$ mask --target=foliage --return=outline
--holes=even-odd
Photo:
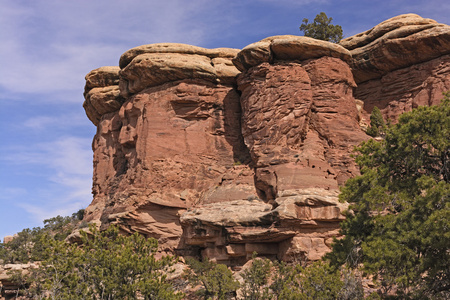
[[[303,24],[299,27],[300,31],[303,31],[305,36],[310,37],[321,40],[337,43],[343,38],[343,33],[341,25],[331,25],[332,17],[328,18],[324,12],[322,12],[316,16],[313,23],[308,24],[309,20],[306,18],[302,19]]]
[[[65,239],[74,229],[78,221],[81,214],[80,212],[85,210],[81,210],[71,216],[73,217],[66,216],[66,217],[59,216],[44,220],[44,228],[36,227],[32,229],[27,228],[18,233],[16,237],[11,241],[5,244],[0,244],[0,259],[4,264],[9,263],[27,263],[31,261],[38,261],[42,259],[44,245],[41,243],[41,239],[44,235],[48,235],[55,239],[61,241]]]
[[[251,266],[242,272],[241,299],[254,300],[274,299],[285,300],[334,299],[346,300],[355,299],[363,299],[362,281],[351,270],[343,270],[342,273],[332,268],[327,262],[317,262],[307,267],[293,266],[256,257],[254,252]],[[199,292],[204,299],[225,299],[232,296],[239,287],[239,283],[233,279],[231,271],[225,265],[214,263],[207,259],[202,262],[187,257],[186,261],[190,268],[185,274],[190,283],[194,285],[200,284],[203,288]]]
[[[341,280],[343,283],[341,290],[339,291],[339,295],[338,299],[344,300],[345,299],[364,299],[364,291],[362,283],[361,277],[357,275],[355,271],[345,267],[341,269]]]
[[[363,293],[361,283],[353,273],[346,272],[343,280],[339,271],[333,268],[327,263],[322,261],[318,261],[307,267],[297,266],[292,267],[281,264],[278,264],[277,277],[272,286],[274,292],[278,299],[294,300],[333,299],[363,299]]]
[[[384,136],[386,128],[386,125],[382,115],[381,112],[378,107],[375,106],[372,111],[371,115],[370,116],[370,126],[367,130],[366,133],[371,136],[373,137]]]
[[[203,287],[198,293],[206,299],[227,299],[227,296],[235,294],[236,291],[239,287],[239,283],[233,277],[231,270],[226,266],[222,264],[218,264],[206,259],[199,261],[193,258],[186,258],[186,262],[189,266],[185,273],[185,276],[191,284],[195,286],[199,284]]]
[[[78,211],[72,214],[72,219],[79,220],[79,221],[83,220],[85,213],[85,209],[79,209]]]
[[[340,199],[354,204],[350,207],[353,211],[342,224],[342,232],[346,237],[335,243],[331,259],[334,265],[348,263],[353,266],[364,263],[364,270],[378,277],[385,294],[395,285],[400,297],[407,297],[444,299],[450,296],[450,232],[449,228],[450,210],[450,94],[447,93],[439,106],[421,107],[399,117],[398,124],[387,127],[385,138],[379,142],[369,140],[357,148],[359,154],[356,159],[361,169],[361,176],[348,180],[340,195]]]
[[[253,253],[252,262],[251,266],[242,273],[242,278],[244,279],[244,283],[242,287],[242,293],[243,299],[253,300],[264,299],[270,299],[268,281],[270,277],[270,273],[272,265],[270,259],[260,259],[256,257],[257,253]]]
[[[174,261],[172,257],[167,256],[157,260],[154,255],[157,249],[157,241],[153,239],[147,239],[137,233],[130,236],[120,235],[117,227],[111,226],[105,232],[100,232],[91,226],[88,232],[82,232],[82,245],[71,244],[51,238],[47,235],[40,237],[45,249],[45,256],[40,268],[33,271],[29,278],[31,279],[29,292],[34,298],[39,298],[48,293],[51,299],[136,299],[138,295],[146,299],[181,299],[182,295],[174,291],[171,284],[166,281],[166,275]]]
[[[23,262],[25,263],[29,261],[33,247],[32,246],[33,241],[33,237],[37,235],[40,229],[41,228],[37,228],[31,229],[27,228],[18,233],[16,237],[11,241],[5,244],[1,244],[0,251],[0,258],[5,264],[10,263],[18,263]]]

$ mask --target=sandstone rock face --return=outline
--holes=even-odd
[[[237,78],[238,88],[241,92],[242,122],[242,132],[245,143],[249,150],[254,171],[254,186],[259,198],[227,203],[218,203],[190,209],[180,217],[184,230],[184,243],[199,247],[203,255],[228,264],[243,264],[255,251],[264,256],[290,261],[298,259],[317,260],[330,250],[330,240],[338,235],[339,223],[343,218],[342,213],[347,207],[337,202],[338,186],[357,173],[356,167],[349,155],[353,146],[368,138],[359,127],[358,113],[352,93],[355,84],[349,65],[339,57],[349,59],[348,51],[336,45],[324,42],[311,44],[310,38],[272,37],[251,45],[238,54],[234,61],[243,72]]]
[[[304,63],[276,63],[272,65],[265,63],[252,68],[240,76],[238,80],[239,88],[242,92],[241,100],[243,111],[243,135],[258,171],[278,181],[278,185],[283,189],[314,187],[335,188],[351,176],[355,175],[348,156],[352,146],[365,139],[365,134],[359,129],[356,105],[351,91],[355,85],[349,67],[342,60],[330,57],[323,57],[318,59],[302,61]],[[267,181],[266,186],[274,186]],[[261,179],[261,184],[264,184],[265,179]],[[268,191],[269,195],[277,193]],[[281,171],[285,176],[279,176]]]
[[[358,86],[355,91],[355,97],[364,101],[364,110],[370,113],[375,105],[381,109],[385,117],[395,122],[400,114],[420,105],[428,105],[437,104],[442,98],[442,93],[450,89],[450,68],[449,64],[450,44],[450,26],[438,23],[430,19],[426,19],[414,14],[408,14],[395,17],[385,21],[367,31],[340,41],[340,45],[350,50],[352,57],[350,64],[356,82]]]
[[[179,214],[185,209],[198,203],[240,199],[245,199],[255,193],[250,185],[253,173],[248,166],[234,166],[235,162],[249,161],[240,128],[240,113],[239,96],[236,90],[211,78],[221,78],[218,74],[228,74],[223,68],[218,71],[211,66],[211,58],[197,54],[188,54],[184,53],[146,53],[135,56],[120,72],[120,82],[114,86],[124,95],[130,95],[118,110],[103,114],[98,124],[98,130],[93,142],[94,158],[93,201],[87,210],[86,221],[100,220],[103,225],[118,223],[125,232],[139,231],[145,235],[158,238],[163,249],[177,249],[182,231],[179,221]],[[225,50],[218,50],[215,57],[218,66],[232,66]],[[136,77],[130,76],[130,66],[136,74],[143,74]],[[178,55],[184,55],[181,60],[171,61]],[[155,49],[160,49],[160,45],[155,45]]]
[[[119,81],[119,67],[102,67],[92,71],[85,76],[86,82],[84,95],[85,99],[83,106],[89,119],[97,126],[98,125],[102,115],[112,112],[117,111],[120,107],[124,100],[121,96],[120,98],[118,85]]]
[[[258,42],[249,45],[242,49],[233,60],[233,62],[237,68],[241,71],[265,62],[271,62],[287,60],[302,60],[327,56],[338,58],[348,62],[351,58],[350,52],[346,49],[336,44],[307,37],[301,36],[284,35],[280,36],[269,37]]]
[[[378,79],[371,80],[359,84],[354,93],[356,98],[363,100],[363,104],[365,112],[371,112],[375,105],[383,112],[385,119],[396,121],[399,115],[419,106],[426,105],[435,105],[439,103],[443,97],[442,93],[450,90],[450,55],[444,55],[440,57],[432,60],[393,71],[385,75]]]
[[[120,72],[120,88],[122,96],[127,97],[140,91],[147,87],[151,87],[160,85],[166,82],[188,79],[202,79],[213,82],[227,84],[231,84],[239,71],[232,65],[231,60],[239,50],[235,49],[208,49],[187,45],[166,43],[166,44],[147,45],[134,48],[126,52],[122,55],[119,63],[122,69]]]
[[[352,37],[342,40],[340,45],[350,50],[353,59],[351,64],[355,77],[357,83],[380,77],[394,70],[431,60],[446,54],[450,54],[450,26],[444,24],[440,24],[433,20],[423,18],[414,14],[408,14],[395,17],[385,21],[367,31]]]
[[[3,243],[5,244],[10,242],[16,237],[12,236],[5,236],[3,239]]]
[[[252,198],[221,203],[206,204],[189,210],[181,215],[181,222],[184,228],[183,242],[197,248],[201,255],[229,265],[242,265],[252,257],[253,252],[266,257],[287,261],[304,260],[317,260],[330,250],[332,239],[339,234],[339,222],[343,220],[342,212],[346,209],[347,205],[340,203],[337,198],[337,190],[327,191],[323,189],[306,189],[299,191],[285,191],[279,194],[275,203],[271,204]]]
[[[106,67],[94,70],[86,76],[85,107],[87,115],[98,128],[93,143],[94,158],[93,201],[86,211],[85,220],[103,227],[116,223],[124,233],[138,232],[159,239],[161,250],[182,255],[199,255],[231,265],[243,265],[256,252],[264,256],[289,261],[318,259],[330,250],[333,237],[338,236],[340,223],[347,205],[338,202],[338,188],[349,178],[359,173],[351,155],[354,146],[369,138],[361,128],[374,105],[395,121],[400,113],[417,106],[437,103],[441,92],[450,89],[450,61],[447,26],[411,14],[387,20],[369,31],[344,40],[338,45],[305,37],[287,36],[270,37],[239,50],[222,48],[209,49],[179,44],[157,44],[140,46],[125,52],[120,59],[119,67]]]

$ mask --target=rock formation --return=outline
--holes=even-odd
[[[25,275],[29,274],[32,269],[38,268],[38,264],[34,263],[28,263],[26,264],[0,264],[0,299],[25,299],[26,297],[17,296],[18,290],[22,288],[22,287],[12,280],[12,274],[17,273],[15,274],[21,273],[19,274]]]
[[[129,232],[136,231],[158,238],[163,248],[173,249],[178,247],[182,231],[179,221],[181,211],[198,203],[248,198],[254,192],[245,182],[251,182],[251,169],[244,166],[234,167],[235,162],[244,162],[249,160],[240,130],[240,116],[239,95],[231,85],[231,80],[239,73],[230,61],[239,50],[229,49],[218,49],[210,50],[181,44],[156,44],[129,50],[121,58],[122,69],[113,76],[111,68],[94,70],[86,76],[89,87],[96,87],[88,90],[85,105],[87,111],[100,111],[94,108],[91,99],[104,99],[111,109],[118,101],[118,93],[104,93],[104,89],[119,91],[126,101],[115,111],[104,113],[98,123],[98,131],[93,142],[94,155],[93,202],[88,209],[87,220],[100,220],[104,224],[119,222],[124,230]],[[238,187],[234,188],[216,189],[227,178],[242,178]],[[102,73],[112,80],[98,77]],[[115,86],[99,87],[116,82]]]
[[[340,45],[348,49],[353,57],[350,63],[358,87],[355,90],[355,98],[364,101],[364,111],[369,112],[376,106],[381,109],[387,119],[395,121],[400,114],[420,105],[430,105],[437,104],[442,98],[442,93],[450,89],[450,26],[438,23],[430,19],[426,19],[414,14],[406,14],[389,19],[369,30],[341,41]]]
[[[413,15],[404,15],[386,21],[368,31],[342,41],[340,45],[298,36],[274,36],[249,45],[243,49],[207,49],[183,44],[155,44],[136,47],[122,54],[118,67],[105,67],[94,70],[86,76],[85,99],[84,107],[89,118],[98,128],[93,143],[94,158],[93,201],[86,210],[85,221],[97,223],[104,227],[115,222],[125,234],[136,231],[159,240],[161,251],[174,251],[182,255],[202,255],[230,265],[242,265],[255,251],[264,256],[290,261],[299,259],[316,260],[329,251],[333,237],[337,236],[347,204],[338,202],[338,187],[359,172],[350,155],[354,146],[369,138],[359,126],[375,105],[394,120],[400,113],[417,105],[437,103],[441,91],[450,90],[449,40],[449,26]]]

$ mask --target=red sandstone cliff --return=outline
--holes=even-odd
[[[426,19],[414,14],[407,14],[395,17],[385,21],[367,31],[341,41],[340,45],[350,50],[352,57],[350,65],[353,71],[355,80],[358,85],[354,94],[356,98],[364,101],[364,110],[369,113],[376,106],[381,109],[387,119],[395,120],[402,113],[408,111],[420,105],[430,105],[437,104],[442,98],[442,93],[450,89],[450,26],[438,23],[430,19]]]
[[[359,125],[375,105],[394,121],[399,114],[416,106],[436,103],[442,91],[450,90],[450,27],[415,15],[404,15],[386,21],[366,32],[344,40],[339,45],[298,36],[275,36],[252,44],[242,49],[210,49],[178,44],[156,44],[136,47],[123,54],[118,67],[103,67],[90,72],[86,77],[85,100],[84,106],[89,119],[98,127],[93,143],[94,158],[93,201],[86,211],[85,220],[105,226],[116,222],[124,232],[140,232],[149,237],[158,237],[162,251],[177,251],[181,254],[200,254],[228,264],[243,264],[254,251],[262,255],[286,260],[301,259],[316,260],[329,251],[332,238],[338,235],[339,225],[347,205],[337,202],[338,187],[359,172],[350,155],[354,146],[368,138]]]

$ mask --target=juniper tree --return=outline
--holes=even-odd
[[[218,264],[206,258],[202,261],[199,261],[193,258],[186,258],[186,262],[189,267],[185,272],[185,276],[190,283],[195,286],[201,284],[201,288],[198,294],[202,296],[205,299],[216,299],[220,300],[227,299],[227,296],[235,294],[236,291],[239,287],[239,282],[234,279],[231,271],[225,264]]]
[[[71,244],[46,236],[42,236],[42,243],[45,247],[45,254],[40,268],[31,273],[30,290],[34,297],[39,297],[43,294],[48,293],[52,299],[135,299],[139,296],[145,299],[182,299],[182,294],[174,291],[173,286],[166,280],[169,268],[174,262],[174,258],[167,255],[157,260],[155,256],[158,244],[156,240],[152,238],[148,239],[137,233],[130,236],[121,235],[117,227],[111,226],[105,231],[101,232],[91,226],[88,232],[82,232],[82,245]]]
[[[340,195],[341,200],[352,203],[352,212],[342,224],[342,233],[346,237],[335,243],[331,259],[334,264],[350,263],[352,265],[364,264],[364,269],[379,279],[385,292],[395,285],[401,297],[409,297],[443,299],[450,297],[450,229],[449,224],[450,212],[450,95],[448,92],[439,106],[421,107],[400,116],[398,123],[387,127],[385,137],[382,141],[369,140],[357,148],[358,154],[356,160],[361,170],[361,176],[348,180]]]
[[[386,128],[386,124],[383,118],[382,114],[380,110],[377,106],[375,106],[372,111],[371,115],[370,116],[370,126],[367,130],[367,134],[373,137],[384,136]]]
[[[299,27],[300,31],[303,31],[305,36],[310,37],[321,40],[328,41],[335,43],[338,43],[343,37],[343,33],[341,25],[332,25],[331,23],[333,19],[330,17],[329,19],[324,12],[322,12],[316,16],[313,23],[309,23],[309,21],[306,17],[302,21],[303,24]]]

